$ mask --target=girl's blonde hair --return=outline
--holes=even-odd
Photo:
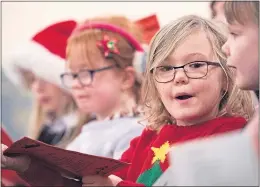
[[[33,103],[32,110],[29,121],[29,137],[36,139],[38,138],[43,125],[46,119],[45,118],[46,116],[41,106],[38,102],[34,100]],[[75,127],[69,137],[66,137],[61,140],[57,146],[64,148],[65,148],[67,144],[71,142],[80,132],[82,126],[91,120],[91,116],[87,114],[78,113],[78,120],[75,126]],[[77,111],[77,107],[75,102],[72,97],[68,95],[67,99],[66,97],[66,102],[63,107],[62,105],[61,111],[58,117],[64,116]],[[34,80],[34,76],[35,76],[31,71],[24,69],[20,68],[19,70],[22,75],[22,77],[24,80],[24,84],[27,89],[30,89],[32,84]]]
[[[71,53],[72,49],[76,46],[80,46],[81,54],[84,61],[88,67],[93,68],[97,62],[97,59],[102,59],[103,57],[109,64],[114,63],[123,70],[125,68],[128,66],[133,66],[134,55],[136,51],[133,47],[124,37],[117,33],[102,29],[87,29],[85,30],[71,35],[71,36],[68,40],[66,53],[66,57],[68,61],[68,68],[72,65],[70,61]],[[108,16],[106,17],[98,17],[91,19],[89,19],[85,22],[100,22],[110,24],[117,26],[121,28],[133,36],[138,42],[142,43],[142,30],[133,22],[123,16]],[[97,47],[97,42],[103,39],[104,34],[114,39],[117,39],[117,47],[121,54],[113,54],[112,58],[108,59],[104,57],[104,51]],[[137,78],[133,90],[133,92],[135,95],[137,103],[139,102],[140,98],[140,89],[141,85]],[[86,24],[84,22],[82,25]],[[82,26],[80,24],[78,27]]]
[[[227,81],[227,89],[223,95],[219,108],[219,112],[218,116],[242,116],[247,119],[251,117],[253,112],[253,107],[251,97],[249,92],[240,90],[236,87],[234,83],[232,70],[226,66],[227,59],[221,48],[227,40],[224,30],[223,31],[210,21],[194,15],[182,17],[166,25],[157,32],[150,43],[150,48],[148,54],[145,76],[142,87],[142,100],[145,106],[145,118],[149,125],[148,127],[154,130],[159,130],[162,125],[169,123],[175,123],[175,121],[168,112],[161,100],[155,85],[155,81],[153,75],[150,71],[153,68],[157,66],[165,60],[181,43],[185,38],[197,30],[203,30],[205,33],[212,47],[215,56],[218,60],[225,74]]]
[[[35,101],[33,104],[32,112],[30,117],[29,136],[34,139],[38,138],[43,125],[45,121],[45,116],[42,108],[39,103]],[[81,130],[83,125],[87,123],[92,119],[90,115],[81,113],[80,114],[79,112],[77,121],[75,127],[74,127],[69,135],[62,138],[56,146],[59,147],[64,148],[77,137]],[[77,110],[76,104],[72,98],[71,99],[70,97],[68,102],[64,107],[61,113],[60,112],[60,117],[67,115],[71,113],[75,113]]]
[[[45,114],[42,107],[41,106],[37,101],[34,101],[33,103],[31,116],[30,117],[30,123],[29,136],[35,139],[38,137],[43,124],[44,124],[46,115]],[[67,98],[70,99],[66,101],[67,103],[62,108],[60,113],[58,117],[68,114],[76,110],[76,106],[74,100],[73,102],[72,98]]]

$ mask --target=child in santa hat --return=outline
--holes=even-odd
[[[122,155],[121,160],[132,164],[111,176],[83,176],[83,186],[152,186],[169,166],[168,153],[171,146],[196,139],[210,136],[243,128],[253,112],[253,108],[250,98],[250,93],[237,89],[234,85],[232,71],[226,66],[226,57],[221,50],[221,46],[225,43],[226,37],[215,24],[197,16],[185,16],[164,26],[155,36],[151,42],[147,60],[146,72],[143,87],[143,96],[146,108],[145,112],[146,118],[149,124],[140,136],[133,139],[128,150]],[[124,73],[121,74],[121,65],[120,57],[124,57],[128,50],[116,50],[126,43],[115,45],[117,40],[107,40],[107,38],[115,39],[113,33],[107,33],[108,37],[102,39],[102,33],[111,28],[110,26],[94,32],[88,32],[88,28],[94,29],[101,25],[90,23],[80,28],[77,37],[73,38],[74,50],[70,49],[75,56],[69,53],[69,68],[73,71],[68,74],[73,78],[69,79],[75,95],[82,99],[82,105],[89,106],[88,99],[92,94],[84,95],[82,84],[92,81],[91,87],[85,89],[92,89],[102,81],[108,80],[115,85],[114,89],[125,88],[129,85],[129,77],[131,73],[131,66],[124,66]],[[23,161],[16,164],[21,175],[35,186],[70,186],[74,185],[81,186],[82,184],[58,175],[58,173],[43,166],[40,167],[36,160],[20,157]],[[99,58],[86,55],[85,62],[74,53],[81,51],[75,49],[88,49],[85,45],[77,40],[81,37],[85,38],[85,44],[91,45],[89,38],[97,33],[101,35],[96,39],[103,41],[96,44],[104,51],[98,55],[107,55],[112,54],[111,62]],[[106,68],[106,74],[96,71],[93,79],[89,79],[85,76],[80,75],[86,62],[90,62],[94,68]],[[138,47],[134,42],[129,49]],[[96,48],[89,48],[90,52],[94,52]],[[113,67],[115,60],[119,67]],[[118,75],[118,83],[110,78],[116,79]],[[42,175],[34,175],[36,171]],[[15,158],[3,157],[8,160]],[[96,45],[95,39],[92,46]],[[121,81],[128,84],[120,84]],[[103,101],[104,97],[99,99]]]
[[[83,112],[87,113],[91,112],[95,114],[95,120],[85,125],[79,135],[72,143],[68,145],[67,149],[90,154],[116,158],[120,158],[121,154],[129,147],[131,139],[141,134],[144,127],[139,123],[140,117],[140,86],[142,79],[142,73],[144,70],[145,54],[145,46],[142,45],[142,32],[133,22],[122,16],[113,16],[109,17],[99,17],[91,19],[79,25],[74,31],[68,41],[67,52],[67,71],[61,75],[62,82],[71,92],[78,106]],[[41,170],[50,174],[53,172],[45,167]],[[36,163],[30,166],[42,167]],[[35,176],[29,174],[32,181]],[[47,180],[55,182],[50,185],[57,184],[55,180]],[[71,186],[73,181],[66,183]],[[45,174],[41,174],[44,180]],[[29,171],[34,171],[31,167]],[[22,174],[25,178],[27,176]]]
[[[76,25],[76,22],[72,20],[68,20],[53,24],[36,33],[29,42],[19,46],[15,49],[5,56],[3,63],[3,69],[8,78],[15,84],[24,88],[28,88],[33,94],[34,98],[34,105],[31,114],[30,125],[30,137],[37,139],[45,143],[62,147],[66,145],[82,125],[86,122],[88,117],[79,113],[75,103],[68,90],[65,89],[61,83],[60,79],[60,75],[65,69],[65,51],[68,38]]]
[[[145,46],[141,45],[142,39],[142,32],[136,25],[125,17],[117,16],[97,18],[89,20],[85,23],[79,25],[68,40],[67,53],[67,72],[61,74],[61,80],[65,88],[69,90],[74,98],[79,109],[86,114],[90,113],[95,114],[95,120],[86,124],[82,129],[80,134],[65,148],[67,149],[100,156],[119,158],[128,147],[131,139],[139,135],[144,127],[139,124],[140,110],[139,112],[140,97],[140,86],[142,79],[142,73],[144,72],[145,52]],[[106,75],[97,83],[95,83],[96,77]],[[115,72],[118,72],[119,76],[115,76]]]

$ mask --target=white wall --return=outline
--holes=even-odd
[[[208,2],[2,2],[2,41],[3,55],[14,47],[17,43],[30,39],[31,36],[44,27],[56,21],[63,19],[71,19],[81,20],[98,15],[115,14],[123,14],[134,20],[151,14],[156,12],[161,25],[162,25],[180,16],[188,14],[197,14],[205,17],[209,17],[209,13]]]

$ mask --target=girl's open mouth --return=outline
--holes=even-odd
[[[179,95],[181,96],[177,96],[176,99],[181,100],[185,100],[189,99],[193,97],[192,95]]]

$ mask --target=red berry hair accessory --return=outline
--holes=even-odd
[[[117,44],[118,40],[114,38],[110,38],[108,35],[104,35],[102,41],[101,39],[98,43],[97,41],[97,46],[103,49],[104,53],[104,56],[107,58],[111,57],[113,53],[116,54],[120,54],[119,49],[118,51]]]

